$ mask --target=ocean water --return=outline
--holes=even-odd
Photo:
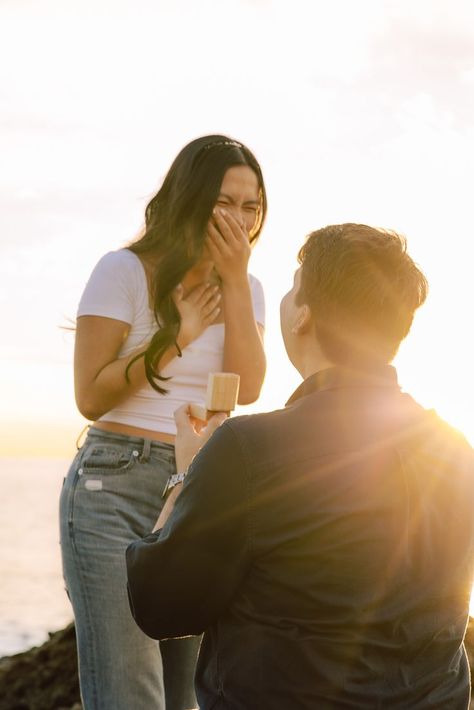
[[[63,584],[61,569],[58,524],[58,502],[62,483],[70,461],[54,459],[21,460],[0,458],[0,657],[20,652],[45,641],[49,632],[60,629],[72,620],[72,612]]]

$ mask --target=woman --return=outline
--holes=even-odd
[[[209,371],[232,371],[240,374],[239,404],[256,401],[266,372],[263,345],[264,306],[261,285],[246,272],[251,248],[260,234],[266,212],[266,194],[260,167],[251,152],[244,145],[219,134],[195,139],[178,154],[161,187],[146,208],[144,230],[140,238],[126,248],[105,255],[95,267],[78,307],[74,368],[77,406],[83,415],[94,422],[67,475],[61,497],[61,542],[65,580],[76,618],[82,701],[86,710],[182,710],[196,706],[192,677],[200,639],[182,639],[159,644],[142,634],[132,620],[127,600],[124,550],[131,541],[151,531],[162,506],[161,494],[169,475],[175,471],[173,442],[175,433],[173,413],[183,402],[204,400]]]

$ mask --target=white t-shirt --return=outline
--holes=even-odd
[[[222,372],[223,361],[225,324],[210,325],[195,341],[182,350],[182,358],[176,357],[159,373],[171,379],[162,383],[168,394],[162,395],[154,390],[148,383],[126,400],[100,417],[100,421],[111,421],[160,432],[175,434],[176,430],[173,414],[178,407],[187,402],[204,403],[209,372]],[[94,269],[87,283],[78,307],[77,316],[91,315],[117,319],[130,324],[130,333],[119,353],[119,357],[127,356],[131,351],[147,342],[158,329],[150,306],[146,275],[141,261],[135,254],[127,249],[121,249],[104,255]],[[263,289],[257,278],[249,276],[255,319],[260,325],[265,325],[265,310]]]

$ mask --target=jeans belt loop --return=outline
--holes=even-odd
[[[150,458],[151,446],[152,441],[149,439],[144,439],[143,442],[143,446],[142,453],[139,459],[140,462],[143,463],[147,462]]]

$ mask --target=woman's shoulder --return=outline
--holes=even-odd
[[[95,266],[92,276],[96,279],[118,282],[124,280],[138,287],[146,286],[146,278],[144,268],[139,257],[127,248],[122,248],[117,250],[108,252],[102,256]]]
[[[127,318],[121,317],[121,321],[131,317],[130,308],[135,308],[135,304],[147,301],[147,290],[145,274],[139,258],[128,249],[120,249],[115,251],[111,251],[103,255],[94,268],[87,282],[78,306],[78,315],[105,315],[109,317],[116,317],[117,304],[126,304]]]
[[[250,273],[248,273],[248,277],[251,288],[262,288],[262,286],[261,282],[257,277]]]
[[[102,256],[98,263],[105,266],[120,267],[127,269],[141,271],[143,267],[138,256],[129,249],[127,248],[120,248],[120,249],[108,252]]]
[[[251,292],[254,298],[260,299],[264,299],[264,292],[262,284],[260,280],[255,276],[249,273],[248,276],[249,283]]]
[[[265,299],[263,287],[259,279],[251,274],[249,272],[248,276],[250,288],[253,304],[254,314],[257,322],[264,326],[265,324]]]

